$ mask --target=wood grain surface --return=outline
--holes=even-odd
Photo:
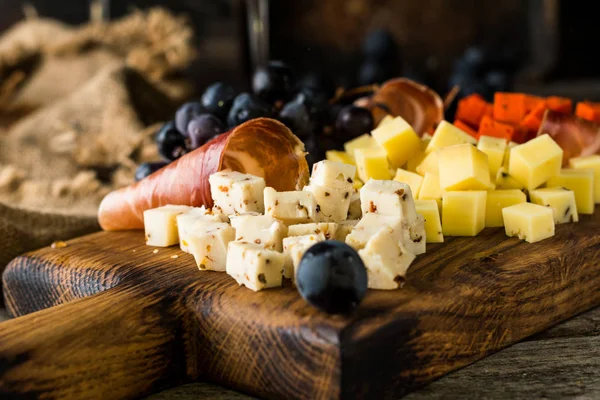
[[[410,270],[405,288],[394,292],[370,291],[360,309],[350,316],[329,316],[315,310],[302,301],[292,286],[257,293],[241,288],[224,273],[198,272],[191,257],[172,247],[157,252],[143,244],[143,232],[98,233],[70,241],[66,249],[45,248],[16,259],[3,274],[7,307],[13,315],[33,314],[0,324],[0,395],[51,393],[50,397],[75,398],[100,398],[111,395],[125,399],[154,392],[158,389],[201,378],[264,398],[395,398],[441,376],[592,307],[600,303],[600,212],[592,216],[584,216],[579,224],[559,225],[555,237],[533,245],[506,237],[501,229],[486,230],[476,238],[451,238],[442,245],[430,246]],[[37,311],[58,304],[64,304],[44,311]]]

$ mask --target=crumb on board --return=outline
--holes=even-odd
[[[62,248],[67,247],[67,243],[63,241],[55,241],[51,244],[51,248],[55,249],[56,248]]]
[[[171,257],[172,259],[176,259],[180,256],[176,255],[172,255]]]
[[[136,251],[136,249],[133,249],[132,252],[135,253]]]
[[[158,249],[154,249],[153,252],[155,254],[159,252],[159,250]]]

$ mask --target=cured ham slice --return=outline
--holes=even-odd
[[[99,224],[105,230],[113,230],[143,229],[143,212],[148,209],[159,207],[168,204],[213,207],[208,177],[214,173],[226,169],[247,173],[265,178],[266,184],[280,191],[300,190],[307,184],[309,175],[303,143],[284,125],[276,120],[265,118],[258,118],[239,125],[227,133],[223,134],[138,182],[124,188],[109,193],[100,204],[98,215]]]
[[[581,156],[586,156],[600,153],[600,124],[582,119],[570,114],[546,110],[544,114],[542,122],[538,131],[538,136],[546,133],[550,135],[564,151],[563,156],[563,165],[567,165],[570,158]]]

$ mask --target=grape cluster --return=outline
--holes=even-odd
[[[308,74],[298,79],[291,67],[280,61],[270,61],[266,66],[257,69],[252,80],[252,92],[237,93],[231,86],[221,82],[214,83],[206,88],[199,101],[194,101],[183,104],[177,111],[173,120],[161,127],[155,137],[158,151],[165,163],[150,163],[140,165],[136,174],[136,180],[141,179],[155,171],[161,165],[175,160],[184,154],[202,146],[213,138],[251,119],[262,117],[276,118],[283,123],[304,142],[310,164],[325,158],[325,151],[342,147],[343,143],[365,133],[373,129],[373,121],[370,111],[352,104],[355,99],[351,98],[336,99],[336,87],[328,77],[317,73]]]

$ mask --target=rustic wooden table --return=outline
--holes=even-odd
[[[409,400],[459,398],[488,399],[516,399],[559,398],[600,399],[600,306],[526,340],[501,351],[469,366],[448,375],[416,392],[404,397]],[[252,399],[249,396],[211,384],[200,382],[172,388],[148,397],[147,400],[162,400],[173,399],[182,400],[204,398],[227,400]],[[6,313],[0,308],[0,321],[7,318]]]

